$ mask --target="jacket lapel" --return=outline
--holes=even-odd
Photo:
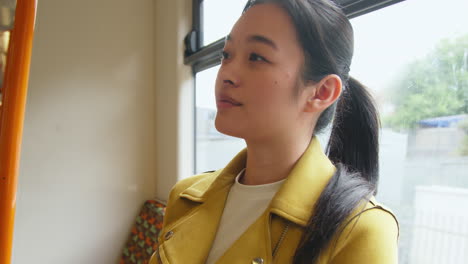
[[[216,263],[222,264],[253,263],[253,259],[263,259],[265,263],[271,263],[272,256],[270,228],[269,221],[269,213],[265,212],[246,230],[220,258]]]
[[[309,146],[291,171],[283,185],[272,200],[270,207],[270,212],[275,214],[301,226],[305,226],[313,213],[312,210],[323,190],[333,175],[336,169],[329,159],[324,153],[317,138],[314,137]]]
[[[243,150],[223,169],[203,178],[181,192],[179,195],[182,199],[186,199],[194,202],[193,208],[183,217],[165,227],[164,232],[172,234],[164,242],[161,246],[160,255],[164,263],[205,263],[207,257],[215,237],[224,208],[227,196],[237,174],[245,167],[246,155],[246,150]]]
[[[324,153],[318,140],[314,135],[308,147],[289,174],[286,180],[272,200],[270,207],[270,211],[298,225],[305,226],[313,212],[311,211],[323,190],[335,172],[336,168]],[[223,170],[213,173],[211,176],[199,181],[182,192],[179,196],[198,202],[204,202],[212,199],[211,195],[221,189],[228,193],[230,187],[233,183],[236,176],[246,165],[247,150],[243,149]],[[227,186],[227,191],[223,188]]]
[[[264,214],[252,224],[224,254],[217,263],[229,264],[240,263],[253,263],[252,260],[256,258],[261,258],[267,263],[280,263],[276,257],[273,259],[273,249],[278,246],[281,252],[281,259],[290,259],[293,255],[302,235],[302,229],[307,223],[311,215],[313,214],[312,209],[320,195],[335,171],[335,168],[323,152],[318,140],[314,137],[307,149],[296,164],[286,180],[278,192],[272,200],[269,207]],[[278,244],[285,230],[287,224],[289,228],[283,245]],[[282,220],[271,215],[273,214],[279,216]],[[294,223],[296,225],[289,225],[288,222]]]
[[[163,263],[204,263],[211,247],[212,242],[214,239],[223,210],[228,190],[228,185],[218,192],[211,195],[210,199],[198,205],[186,215],[172,225],[165,227],[166,234],[169,234],[162,245],[162,249],[160,253]]]
[[[265,259],[269,264],[272,256],[272,243],[277,240],[278,234],[271,234],[271,214],[274,214],[288,221],[281,221],[281,225],[289,221],[299,226],[305,226],[313,213],[312,209],[324,188],[336,169],[323,152],[318,140],[314,137],[309,146],[292,170],[284,183],[272,200],[266,212],[248,228],[227,252],[223,256],[218,263],[230,263],[240,259],[250,261],[254,258],[259,257]],[[247,152],[245,148],[223,169],[203,178],[181,192],[179,196],[184,199],[194,202],[193,208],[183,217],[165,227],[164,232],[173,234],[161,245],[160,255],[164,263],[204,263],[207,257],[218,228],[227,196],[237,174],[245,167]]]
[[[227,186],[230,188],[234,181],[237,175],[246,165],[247,153],[247,149],[244,149],[236,155],[229,163],[224,169],[214,172],[210,175],[197,182],[180,193],[180,197],[188,199],[192,201],[200,202],[204,202],[213,198],[210,196]]]

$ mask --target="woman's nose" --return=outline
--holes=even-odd
[[[240,84],[240,80],[241,70],[240,63],[234,60],[231,59],[227,62],[223,61],[221,66],[219,70],[219,76],[222,81],[223,88],[234,87],[238,87]]]

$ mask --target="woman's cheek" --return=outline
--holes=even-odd
[[[263,111],[267,111],[266,115],[276,115],[277,111],[281,111],[284,107],[284,105],[287,100],[286,94],[282,91],[286,88],[281,86],[281,82],[278,80],[274,80],[269,82],[264,85],[261,93],[257,95],[257,96],[261,102],[259,102],[260,107],[263,108]]]

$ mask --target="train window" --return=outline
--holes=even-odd
[[[247,1],[245,0],[235,0],[237,1],[229,0],[203,0],[203,25],[204,23],[203,32],[203,39],[204,45],[209,44],[225,36],[227,31],[228,33],[232,27],[241,13]]]
[[[10,33],[13,26],[15,10],[16,6],[16,1],[0,1],[0,108],[2,105],[2,90],[4,78],[8,49],[10,37]]]
[[[468,2],[464,0],[413,0],[404,1],[381,8],[344,9],[350,15],[355,33],[355,53],[351,69],[351,75],[369,87],[378,105],[382,123],[380,142],[380,176],[378,200],[387,205],[397,214],[400,224],[399,263],[468,263],[468,210],[464,210],[468,201],[468,20],[466,13]],[[244,146],[244,141],[219,134],[214,127],[215,107],[214,94],[214,82],[218,66],[213,62],[210,67],[197,68],[194,62],[196,85],[196,172],[221,168]],[[205,34],[205,45],[228,33],[229,27],[241,12],[241,7],[224,15],[220,9],[206,0],[204,6],[206,15],[218,12],[222,18],[230,17],[223,26],[210,22],[205,16],[204,32],[219,32],[209,37]],[[328,135],[324,134],[321,141],[325,142]],[[367,1],[338,1],[342,3]]]
[[[196,132],[195,161],[196,173],[198,173],[224,167],[230,159],[236,155],[241,150],[246,146],[242,139],[227,136],[218,132],[214,126],[214,119],[216,115],[216,105],[214,95],[214,83],[219,65],[201,72],[197,73],[196,78]]]
[[[399,218],[401,231],[400,236],[400,263],[468,263],[468,254],[465,247],[468,243],[468,210],[459,210],[468,203],[468,20],[464,14],[468,7],[468,2],[463,0],[434,1],[413,0],[404,2],[355,18],[351,20],[355,33],[355,53],[350,74],[368,86],[378,103],[382,124],[380,143],[380,179],[378,199],[393,209]]]

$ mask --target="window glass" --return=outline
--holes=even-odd
[[[204,23],[203,34],[204,41],[203,46],[207,45],[224,37],[228,34],[238,18],[242,13],[243,8],[247,2],[246,0],[203,0],[203,17]]]
[[[351,75],[369,87],[376,100],[381,115],[382,125],[380,144],[380,179],[377,199],[395,212],[400,222],[399,263],[423,264],[440,263],[468,263],[468,172],[468,15],[468,0],[413,0],[402,2],[351,20],[355,33],[355,53],[351,69]],[[214,127],[215,108],[214,83],[218,66],[196,74],[196,105],[197,109],[196,154],[197,172],[222,168],[246,145],[242,140],[220,135]],[[205,21],[205,33],[225,22],[227,15],[218,18],[216,23]],[[205,38],[206,43],[216,40],[228,33],[231,27],[227,25],[216,38]],[[232,17],[231,25],[241,12],[241,7]],[[324,133],[321,139],[324,147],[328,133]],[[205,0],[205,11],[210,2],[223,2]]]
[[[228,136],[222,134],[217,131],[214,125],[214,121],[216,114],[216,105],[214,91],[216,75],[220,66],[217,66],[196,74],[196,144],[195,148],[196,150],[195,167],[196,173],[219,169],[225,167],[230,160],[241,150],[245,147],[245,142],[241,139]]]
[[[468,204],[468,26],[468,1],[462,0],[414,0],[407,1],[352,19],[355,35],[355,54],[350,74],[369,87],[377,101],[383,125],[380,142],[380,179],[378,200],[393,209],[399,218],[401,230],[400,239],[400,263],[468,263],[468,210],[460,210]]]

